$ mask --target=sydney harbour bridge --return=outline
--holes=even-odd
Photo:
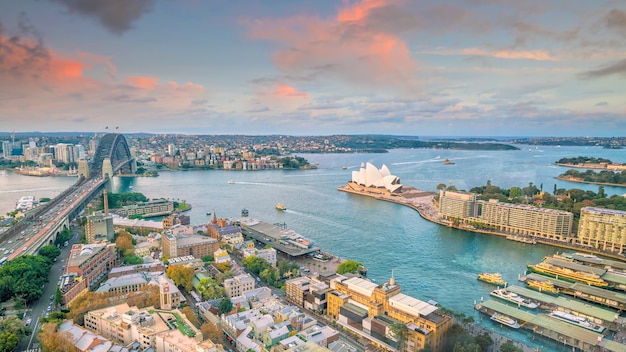
[[[30,211],[15,225],[0,236],[0,245],[11,250],[8,260],[24,254],[36,254],[41,247],[55,242],[58,235],[65,229],[69,228],[71,221],[77,217],[87,208],[88,204],[110,188],[110,179],[114,176],[120,174],[134,174],[136,170],[136,162],[130,151],[126,139],[122,134],[110,133],[101,137],[91,160],[80,159],[78,163],[78,178],[77,182],[49,202]]]

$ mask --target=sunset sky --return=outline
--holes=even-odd
[[[347,1],[313,0],[179,0],[0,0],[0,131],[74,131],[97,132],[117,125],[122,133],[138,132],[204,134],[277,134],[312,135],[369,133],[426,136],[622,136],[626,130],[626,1],[552,0],[369,0]]]

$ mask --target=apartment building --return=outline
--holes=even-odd
[[[286,300],[299,307],[303,307],[310,310],[321,313],[325,312],[327,300],[326,296],[329,290],[329,286],[325,283],[314,278],[303,276],[286,281]]]
[[[243,257],[246,258],[250,256],[253,256],[264,259],[273,266],[276,267],[277,261],[276,250],[273,248],[268,248],[259,250],[254,248],[246,248],[242,250]]]
[[[146,202],[142,202],[116,209],[112,209],[111,211],[121,216],[125,217],[129,217],[137,215],[145,217],[151,217],[156,216],[167,215],[171,214],[174,210],[174,205],[172,201],[160,199]]]
[[[169,257],[177,257],[190,255],[196,258],[200,259],[204,256],[212,256],[215,251],[219,249],[219,243],[216,239],[202,235],[192,234],[176,234],[172,232],[167,232],[162,235],[162,252]]]
[[[255,289],[255,279],[251,275],[247,274],[242,274],[228,279],[224,280],[223,284],[226,294],[229,298],[243,295],[246,292]]]
[[[479,200],[477,220],[492,226],[497,230],[515,234],[535,236],[553,239],[564,239],[571,237],[571,233],[573,224],[573,214],[570,212],[524,205],[505,203],[500,202],[494,199],[490,199],[489,201]]]
[[[99,244],[76,244],[72,246],[69,257],[65,266],[64,277],[72,277],[73,279],[67,280],[68,290],[64,292],[64,287],[61,287],[61,292],[72,293],[63,299],[64,303],[68,303],[72,299],[84,288],[92,289],[98,284],[117,263],[117,256],[115,244],[107,243]]]
[[[105,240],[113,242],[115,232],[114,227],[113,218],[111,215],[102,213],[95,213],[92,215],[88,215],[85,225],[85,235],[88,243],[94,243]]]
[[[461,219],[472,217],[476,215],[476,203],[479,197],[478,194],[466,192],[440,190],[439,199],[439,217],[445,219],[450,219],[454,218]]]
[[[581,210],[577,237],[580,244],[593,246],[593,247],[622,254],[626,248],[626,212],[622,211],[591,207],[584,207]]]

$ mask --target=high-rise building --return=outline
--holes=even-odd
[[[111,215],[102,213],[95,213],[92,215],[87,216],[87,220],[85,224],[85,233],[86,239],[88,243],[93,243],[98,242],[103,240],[107,240],[113,243],[114,235],[114,230],[113,219]]]
[[[478,201],[478,221],[494,227],[495,229],[509,233],[515,234],[535,236],[553,239],[564,239],[570,237],[573,224],[573,214],[570,212],[524,205],[505,203],[492,199],[488,201],[482,200]]]
[[[626,212],[624,211],[591,207],[585,207],[581,209],[578,232],[578,239],[580,244],[586,245],[590,245],[596,248],[616,252],[622,254],[626,248]]]
[[[439,199],[439,217],[446,219],[457,218],[462,219],[476,216],[476,203],[479,197],[478,194],[465,192],[440,190]]]

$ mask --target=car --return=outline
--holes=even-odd
[[[29,326],[31,324],[32,320],[31,318],[28,318],[26,322],[25,323],[26,326]]]
[[[54,299],[54,295],[50,295],[50,298],[48,299],[53,300]]]
[[[53,307],[49,306],[47,308],[47,312],[50,312],[52,308]]]

